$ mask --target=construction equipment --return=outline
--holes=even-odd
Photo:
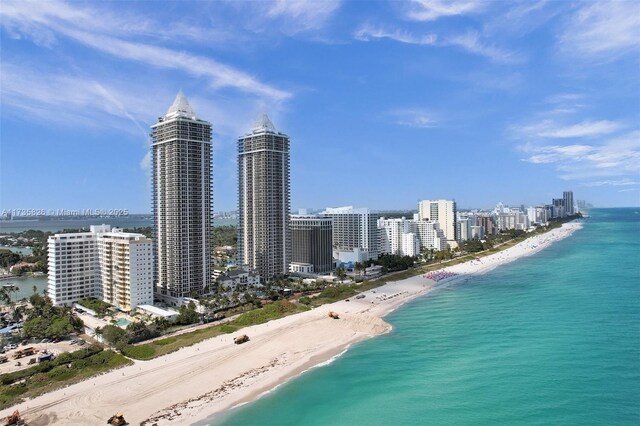
[[[7,426],[18,426],[25,425],[25,423],[23,419],[22,419],[18,410],[15,410],[12,414],[6,417],[4,425]]]
[[[18,359],[27,356],[31,356],[36,354],[37,352],[35,348],[33,347],[28,347],[17,351],[14,355],[14,359]]]
[[[328,314],[329,317],[335,319],[339,319],[339,315],[335,312],[334,311],[330,311]]]
[[[241,344],[246,342],[250,340],[248,336],[245,334],[246,335],[242,335],[235,338],[234,341],[235,344]]]
[[[128,424],[124,418],[123,413],[119,412],[112,416],[108,419],[107,424],[115,426],[123,426]]]

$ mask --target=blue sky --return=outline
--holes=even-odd
[[[567,189],[599,206],[640,205],[640,3],[635,1],[599,2],[358,1],[192,2],[38,2],[4,0],[0,6],[1,84],[0,208],[126,208],[133,212],[150,212],[148,127],[169,108],[178,90],[183,89],[199,117],[212,122],[214,130],[214,210],[223,211],[236,209],[236,138],[247,131],[261,112],[268,112],[277,129],[291,136],[292,208],[352,205],[381,209],[412,209],[420,198],[456,198],[460,207],[490,207],[499,201],[513,205],[549,202]]]

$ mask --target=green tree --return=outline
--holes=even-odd
[[[187,325],[196,323],[200,321],[200,314],[196,310],[195,304],[191,301],[188,305],[184,305],[180,306],[178,315],[175,321],[176,324],[181,325]]]

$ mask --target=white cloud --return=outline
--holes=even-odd
[[[355,39],[361,41],[372,41],[382,39],[388,39],[406,44],[423,45],[439,47],[444,47],[453,46],[461,48],[471,53],[486,57],[495,62],[506,63],[522,62],[522,57],[518,53],[504,50],[494,46],[484,44],[480,39],[480,34],[473,32],[469,32],[464,35],[439,38],[436,34],[431,33],[418,36],[407,31],[396,28],[391,29],[365,24],[358,29],[354,34]]]
[[[376,39],[381,39],[385,38],[407,44],[426,45],[435,45],[438,37],[434,34],[429,34],[421,36],[415,36],[404,30],[396,29],[388,30],[380,27],[376,27],[369,25],[362,25],[354,34],[355,38],[360,41],[370,41]]]
[[[600,180],[586,185],[591,186],[601,186],[610,185],[615,186],[636,184],[634,179],[640,174],[640,131],[636,130],[621,136],[603,141],[599,143],[587,144],[559,145],[542,145],[529,143],[519,148],[528,155],[523,161],[535,164],[553,164],[561,178],[569,180],[576,179],[591,179],[599,177],[616,176],[625,177],[621,179]]]
[[[632,180],[628,178],[623,179],[613,180],[596,181],[583,183],[583,186],[593,187],[608,186],[624,186],[639,185],[640,181]]]
[[[495,62],[504,63],[515,63],[522,62],[523,60],[522,56],[516,52],[504,50],[494,46],[485,44],[481,41],[478,33],[474,32],[468,32],[467,34],[449,38],[443,43],[451,45],[458,46],[472,53],[487,57]]]
[[[596,56],[607,59],[613,59],[627,52],[635,51],[637,55],[640,44],[640,3],[636,1],[600,1],[596,2],[585,2],[581,8],[572,17],[559,39],[561,49],[570,54],[578,54],[586,56]]]
[[[613,133],[623,127],[621,123],[607,120],[593,121],[583,121],[577,124],[565,125],[559,124],[552,120],[548,119],[540,122],[526,125],[513,126],[512,130],[519,136],[530,139],[535,138],[570,138],[593,137]]]
[[[341,1],[333,0],[314,1],[300,0],[276,0],[270,3],[265,3],[265,7],[267,8],[266,15],[272,18],[283,18],[288,26],[283,28],[283,30],[291,30],[294,32],[312,30],[318,29],[325,25],[329,18],[331,18],[341,5]],[[252,8],[256,5],[252,3]]]
[[[406,18],[418,21],[433,21],[443,17],[462,15],[478,12],[484,9],[487,2],[463,0],[456,1],[440,0],[413,0],[409,5],[406,11]]]
[[[388,114],[395,118],[395,123],[400,125],[418,128],[432,128],[438,125],[439,121],[433,113],[422,109],[400,109],[392,111]]]
[[[272,97],[282,101],[292,96],[289,92],[272,87],[245,72],[210,58],[147,43],[122,39],[143,33],[158,35],[163,33],[163,29],[141,17],[140,22],[134,21],[136,17],[120,18],[114,17],[112,22],[110,13],[104,12],[107,16],[98,16],[101,11],[71,7],[61,2],[9,2],[0,9],[2,26],[16,36],[22,34],[39,40],[44,38],[50,46],[58,35],[68,37],[80,43],[118,58],[141,62],[155,67],[180,70],[194,76],[207,79],[213,88],[230,87],[259,96]],[[41,34],[52,34],[46,38]]]

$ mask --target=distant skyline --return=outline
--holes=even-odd
[[[416,209],[420,199],[456,199],[459,208],[548,203],[567,190],[599,207],[640,206],[640,3],[634,1],[598,2],[528,2],[438,1],[373,2],[355,1],[189,2],[80,2],[3,0],[0,9],[0,209],[127,209],[134,214],[151,212],[150,163],[150,126],[167,111],[179,89],[185,93],[197,115],[213,124],[214,211],[237,210],[237,138],[248,133],[262,112],[269,114],[277,130],[291,136],[291,209],[350,205],[378,210]]]

